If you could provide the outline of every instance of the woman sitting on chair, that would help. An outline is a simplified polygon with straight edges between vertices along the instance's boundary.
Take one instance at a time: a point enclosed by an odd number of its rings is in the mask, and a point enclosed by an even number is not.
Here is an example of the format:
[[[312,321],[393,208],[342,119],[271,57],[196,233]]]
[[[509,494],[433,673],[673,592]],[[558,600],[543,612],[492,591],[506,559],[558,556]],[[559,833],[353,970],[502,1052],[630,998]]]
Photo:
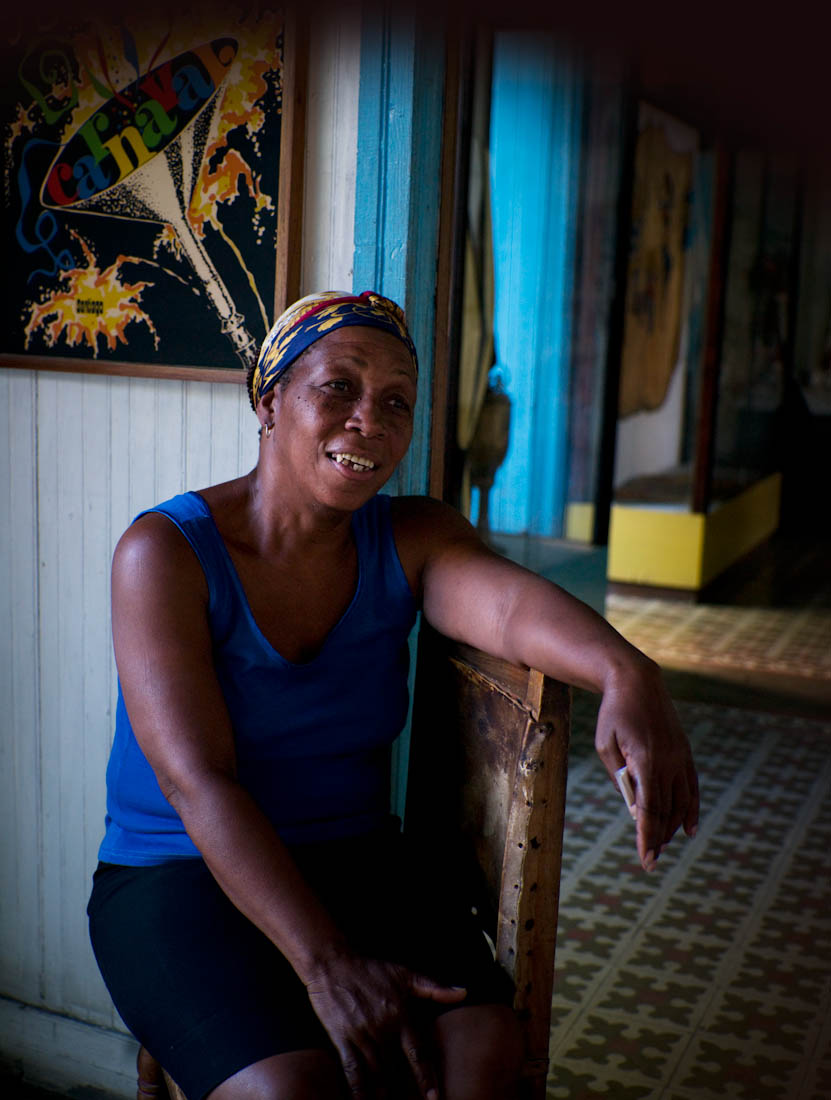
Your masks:
[[[463,900],[438,894],[426,861],[407,849],[389,811],[390,748],[407,713],[407,640],[418,608],[441,633],[603,695],[595,742],[610,776],[625,763],[637,789],[637,850],[649,870],[680,824],[694,833],[698,810],[697,782],[689,747],[657,669],[595,613],[557,587],[488,551],[459,513],[435,500],[378,495],[411,442],[418,362],[400,307],[375,293],[308,296],[285,312],[272,327],[249,379],[251,401],[262,428],[257,466],[246,476],[170,500],[138,516],[116,546],[112,577],[113,635],[120,687],[108,786],[106,831],[89,906],[92,943],[103,975],[123,1021],[192,1100],[254,1100],[392,1097],[505,1098],[515,1094],[522,1051],[509,988]]]

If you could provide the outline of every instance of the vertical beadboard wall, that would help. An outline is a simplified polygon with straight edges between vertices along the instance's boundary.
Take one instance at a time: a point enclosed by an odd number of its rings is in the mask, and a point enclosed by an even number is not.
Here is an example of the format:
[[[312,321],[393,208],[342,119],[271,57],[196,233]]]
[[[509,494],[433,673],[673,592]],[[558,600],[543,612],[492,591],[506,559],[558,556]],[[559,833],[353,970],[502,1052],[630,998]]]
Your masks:
[[[92,1086],[126,1097],[135,1095],[134,1044],[126,1035],[99,976],[88,942],[85,907],[104,819],[104,776],[111,739],[115,691],[109,620],[109,568],[113,546],[135,512],[187,488],[204,486],[244,473],[256,461],[256,423],[241,385],[7,370],[0,371],[0,955],[0,1060],[22,1069],[33,1080],[64,1089]],[[323,286],[351,287],[360,50],[360,21],[355,13],[332,21],[313,37],[310,64],[303,273],[304,291]]]

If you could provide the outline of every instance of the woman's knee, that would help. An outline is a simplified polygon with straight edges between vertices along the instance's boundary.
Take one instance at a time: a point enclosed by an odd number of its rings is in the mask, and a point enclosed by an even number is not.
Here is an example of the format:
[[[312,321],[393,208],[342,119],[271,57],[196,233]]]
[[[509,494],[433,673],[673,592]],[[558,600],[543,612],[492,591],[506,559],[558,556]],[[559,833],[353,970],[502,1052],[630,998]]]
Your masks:
[[[226,1080],[210,1093],[208,1100],[345,1100],[343,1077],[336,1057],[322,1050],[303,1050],[272,1056],[246,1067]]]
[[[522,1034],[513,1010],[503,1005],[487,1005],[459,1009],[443,1014],[437,1022],[437,1037],[442,1054],[445,1097],[450,1100],[513,1100],[517,1093],[522,1069],[524,1050]]]

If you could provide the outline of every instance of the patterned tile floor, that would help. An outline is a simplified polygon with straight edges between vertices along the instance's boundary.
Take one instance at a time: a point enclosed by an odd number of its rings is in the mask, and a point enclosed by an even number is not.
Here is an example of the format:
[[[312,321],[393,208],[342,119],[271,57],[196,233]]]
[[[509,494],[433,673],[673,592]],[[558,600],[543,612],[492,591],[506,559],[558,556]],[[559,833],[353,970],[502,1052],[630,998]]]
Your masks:
[[[652,875],[642,873],[635,857],[631,820],[592,750],[595,699],[576,693],[568,799],[548,1096],[560,1100],[722,1100],[831,1100],[831,595],[825,546],[812,542],[796,549],[786,544],[759,555],[738,586],[710,604],[695,605],[617,595],[607,598],[606,615],[625,635],[663,664],[694,748],[702,786],[702,823],[695,841],[677,837]]]
[[[605,603],[605,615],[623,634],[669,670],[680,670],[724,684],[737,685],[743,692],[719,692],[715,697],[746,705],[748,688],[754,693],[756,704],[770,703],[772,695],[812,701],[811,713],[820,718],[831,716],[831,532],[796,532],[780,532],[710,586],[703,603],[694,604],[630,594],[608,594]],[[714,693],[701,690],[698,697],[714,699]]]
[[[743,676],[761,675],[774,678],[802,678],[827,684],[831,701],[831,609],[823,607],[795,609],[783,608],[697,605],[625,595],[609,595],[606,600],[606,617],[626,637],[664,666]]]
[[[688,702],[677,704],[694,747],[702,783],[702,825],[694,842],[677,837],[652,875],[643,874],[635,858],[632,822],[591,748],[594,702],[581,697],[576,701],[574,740],[569,785],[548,1098],[590,1100],[597,1098],[675,1100],[734,1097],[743,1100],[829,1100],[831,1096],[831,722]]]

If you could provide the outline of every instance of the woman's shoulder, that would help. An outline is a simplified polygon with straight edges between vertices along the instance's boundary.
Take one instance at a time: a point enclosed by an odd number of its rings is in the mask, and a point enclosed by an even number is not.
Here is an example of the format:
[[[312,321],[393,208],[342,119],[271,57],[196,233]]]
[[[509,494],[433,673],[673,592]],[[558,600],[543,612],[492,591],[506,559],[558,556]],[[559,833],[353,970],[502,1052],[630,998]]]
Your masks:
[[[146,569],[167,563],[180,561],[186,563],[195,560],[195,555],[182,531],[164,511],[153,509],[140,514],[121,536],[116,546],[113,558],[114,567],[126,567],[132,569]]]
[[[140,513],[120,537],[114,551],[112,563],[112,577],[114,585],[132,587],[136,585],[166,589],[172,594],[187,588],[202,593],[205,589],[205,577],[192,542],[185,533],[184,526],[187,520],[199,512],[198,502],[188,502],[192,508],[176,507],[181,498],[173,499]]]
[[[435,538],[454,537],[477,537],[474,529],[468,521],[456,508],[445,502],[429,496],[414,495],[410,496],[394,496],[390,498],[391,517],[396,527],[396,535],[401,530],[402,534],[424,540],[430,541]]]
[[[215,530],[226,523],[227,514],[236,511],[245,493],[245,478],[239,478],[232,481],[181,493],[140,512],[134,519],[119,542],[133,551],[150,555],[162,548],[166,554],[186,544],[213,539]]]
[[[474,528],[460,512],[450,505],[435,498],[424,496],[397,496],[391,498],[391,518],[398,554],[409,578],[419,577],[426,561],[449,547],[463,543],[477,544],[479,540]]]

